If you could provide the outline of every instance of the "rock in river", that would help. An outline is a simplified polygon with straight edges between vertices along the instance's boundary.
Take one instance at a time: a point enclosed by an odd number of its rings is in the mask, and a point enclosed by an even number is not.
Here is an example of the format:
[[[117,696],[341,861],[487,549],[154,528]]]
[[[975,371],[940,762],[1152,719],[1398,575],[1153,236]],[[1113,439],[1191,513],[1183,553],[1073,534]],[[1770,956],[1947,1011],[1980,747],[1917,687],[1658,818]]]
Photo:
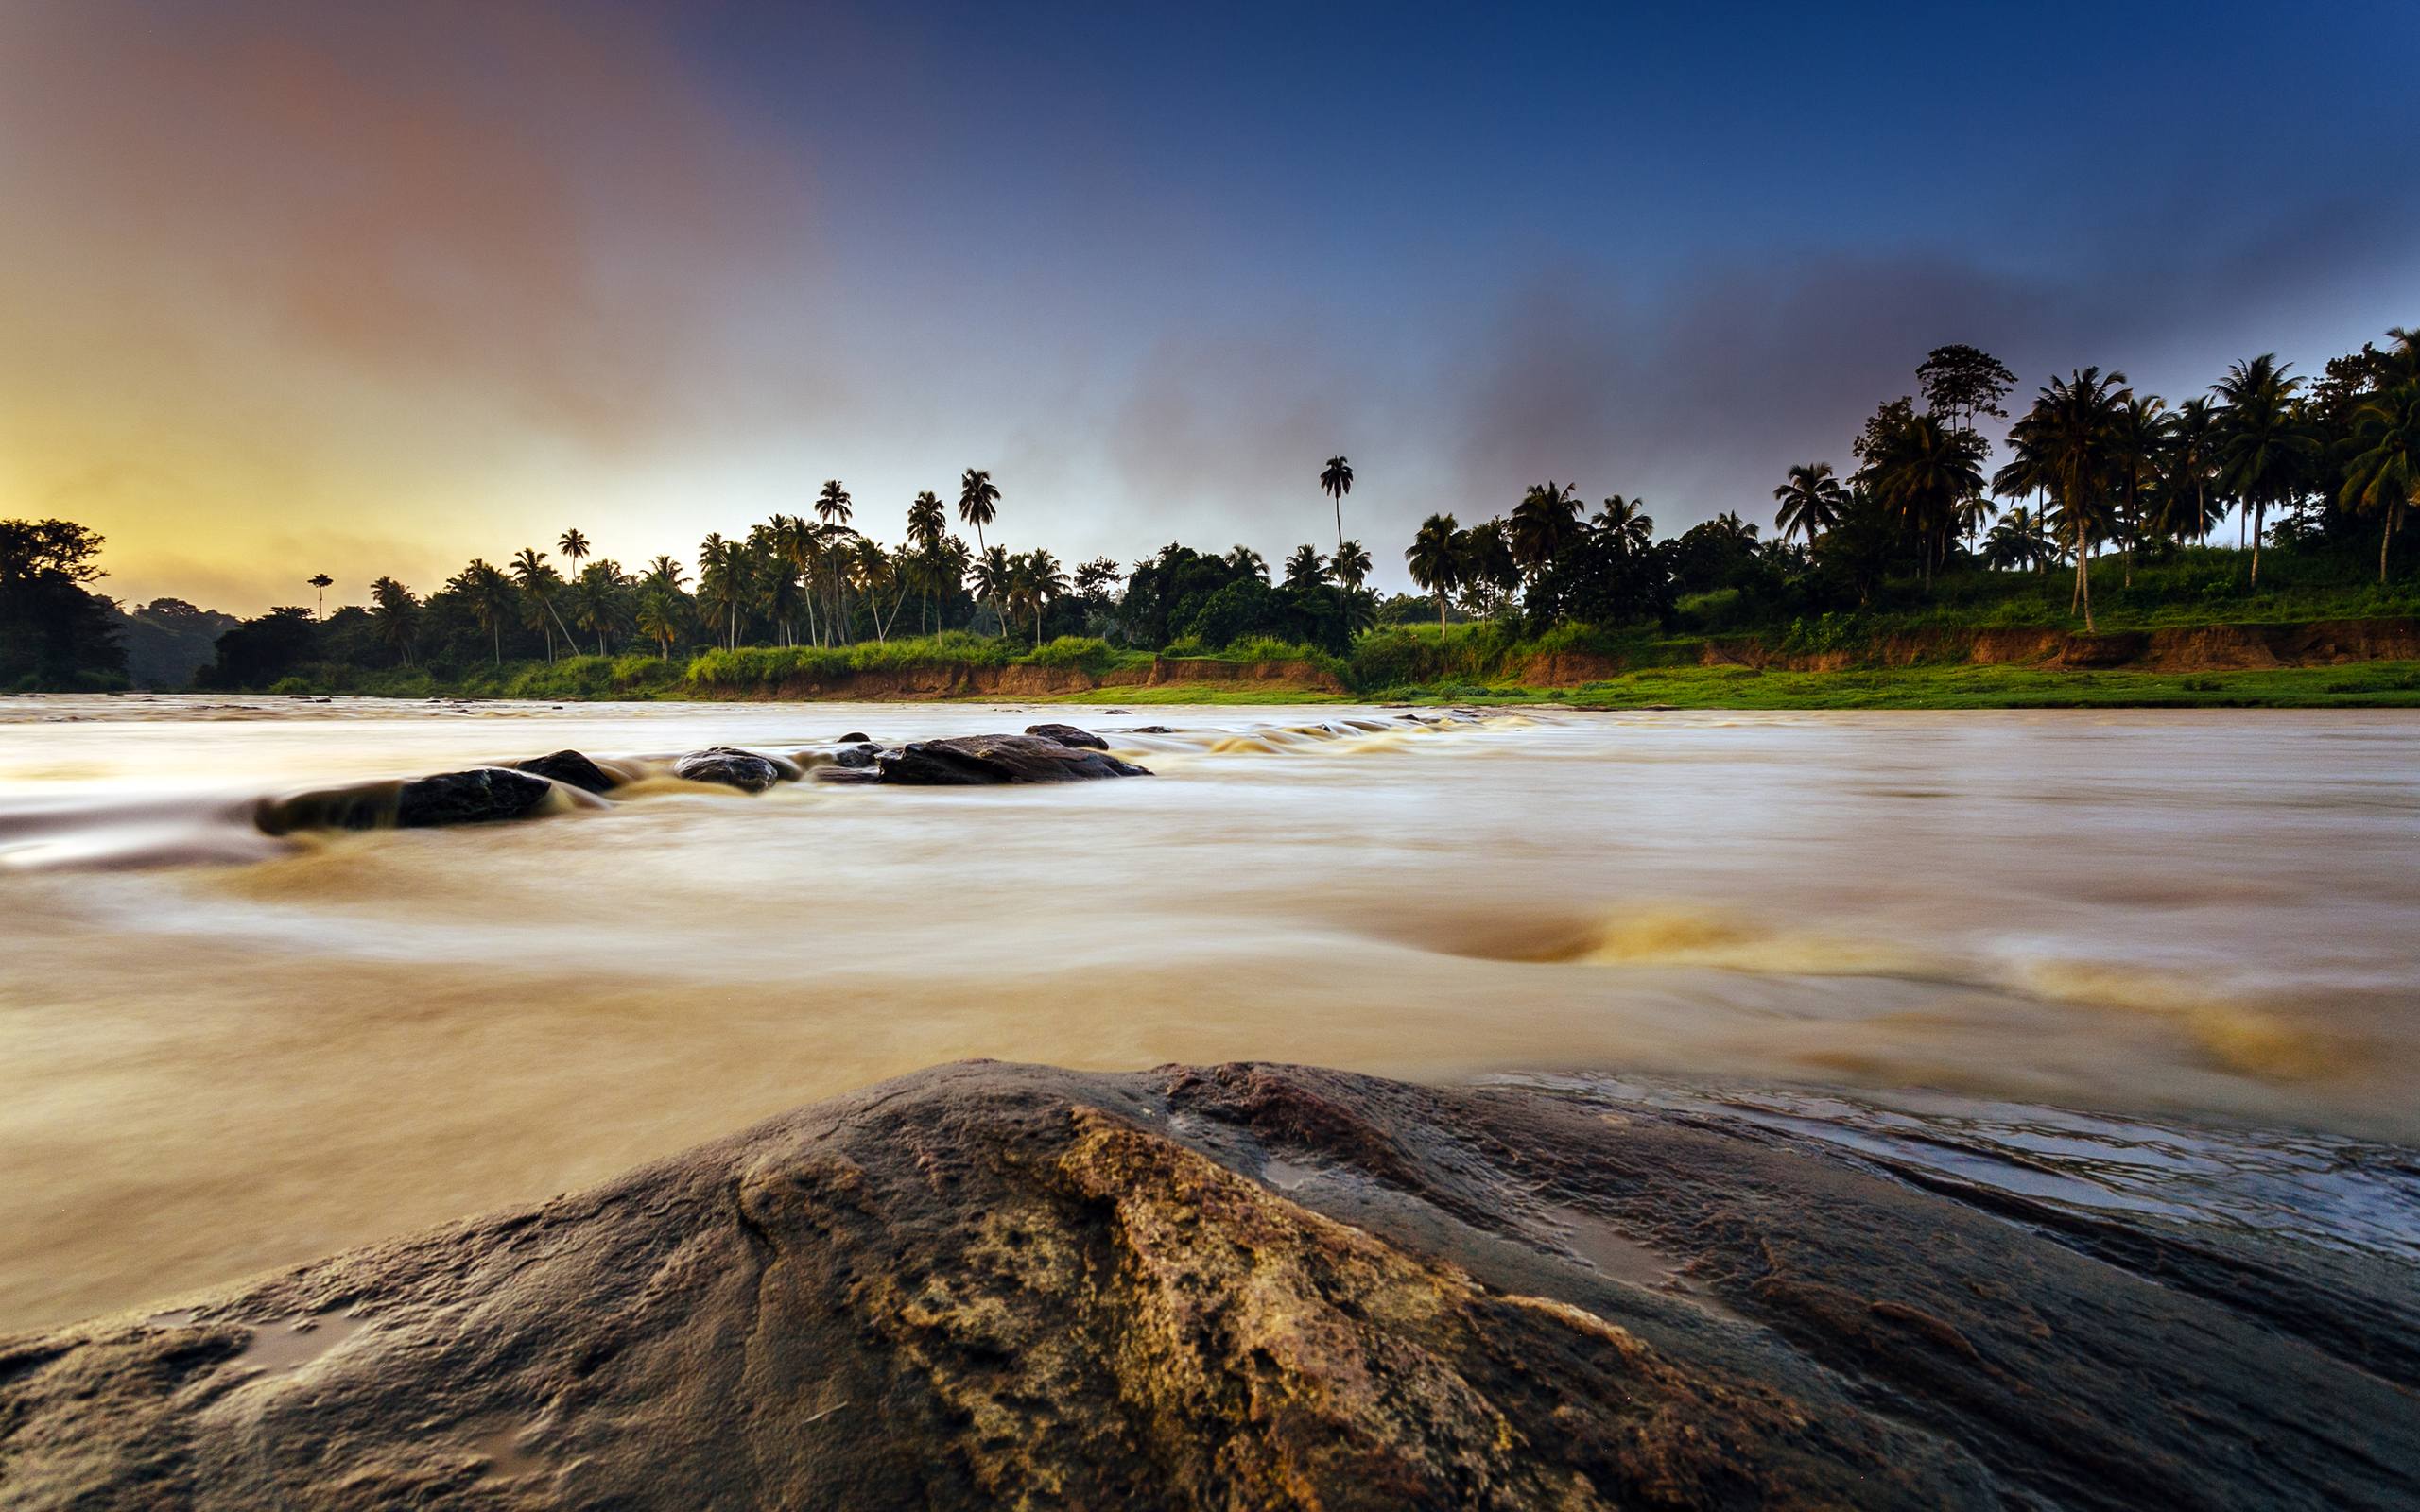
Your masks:
[[[761,793],[787,776],[793,778],[800,774],[795,769],[786,774],[776,761],[764,755],[731,747],[715,747],[684,754],[674,761],[673,775],[687,781],[730,786],[749,793]]]
[[[610,774],[583,753],[573,749],[564,749],[546,755],[513,763],[516,769],[540,775],[590,793],[604,794],[619,784],[619,779]]]
[[[1061,723],[1045,723],[1026,728],[1025,734],[1056,741],[1067,747],[1105,750],[1109,744],[1100,736],[1073,726]]]
[[[157,1312],[0,1342],[0,1503],[42,1507],[777,1507],[1868,1508],[2406,1507],[2420,1444],[2410,1277],[2377,1274],[2337,1298],[2358,1330],[2316,1332],[2308,1269],[2251,1267],[2148,1238],[2103,1252],[1767,1131],[1514,1087],[1420,1088],[1339,1073],[1254,1064],[1113,1075],[978,1062],[937,1069],[797,1111],[586,1193],[372,1247]]]
[[[271,835],[314,829],[367,830],[392,827],[427,827],[501,821],[526,817],[553,806],[560,790],[545,777],[506,767],[477,767],[399,782],[389,781],[308,792],[261,802],[255,816],[258,827]]]
[[[1150,774],[1147,769],[1099,751],[1079,748],[1035,735],[996,734],[948,738],[909,744],[897,750],[883,752],[877,761],[885,782],[908,785],[977,785],[1061,782]]]

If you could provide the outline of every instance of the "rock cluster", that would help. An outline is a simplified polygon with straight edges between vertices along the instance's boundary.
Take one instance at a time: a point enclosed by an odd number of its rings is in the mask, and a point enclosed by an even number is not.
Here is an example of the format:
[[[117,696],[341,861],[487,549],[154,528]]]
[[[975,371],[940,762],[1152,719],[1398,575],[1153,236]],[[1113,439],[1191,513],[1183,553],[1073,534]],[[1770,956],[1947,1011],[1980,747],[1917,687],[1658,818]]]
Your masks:
[[[683,780],[756,794],[808,776],[810,762],[820,782],[915,785],[992,785],[1148,775],[1147,769],[1107,754],[1107,741],[1072,726],[1049,724],[1022,734],[960,737],[884,747],[853,731],[835,750],[806,753],[806,759],[720,746],[682,753],[661,768]],[[595,799],[626,785],[625,772],[571,748],[498,766],[476,767],[404,782],[372,782],[263,801],[256,813],[260,829],[278,835],[306,829],[363,829],[471,824],[523,818],[563,806],[596,806]],[[568,804],[549,801],[560,794],[575,795]]]

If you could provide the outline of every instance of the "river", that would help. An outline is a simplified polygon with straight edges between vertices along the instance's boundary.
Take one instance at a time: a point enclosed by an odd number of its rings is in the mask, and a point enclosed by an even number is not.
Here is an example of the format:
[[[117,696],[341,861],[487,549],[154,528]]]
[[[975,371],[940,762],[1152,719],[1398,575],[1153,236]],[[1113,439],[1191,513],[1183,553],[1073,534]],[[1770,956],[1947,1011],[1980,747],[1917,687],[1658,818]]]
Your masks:
[[[586,1184],[804,1101],[941,1060],[983,1056],[1101,1069],[1231,1058],[1293,1059],[1420,1077],[1617,1074],[1678,1090],[1750,1084],[1802,1100],[1897,1098],[1952,1121],[2016,1106],[2358,1142],[2420,1140],[2420,719],[2400,713],[1537,713],[1430,729],[1381,709],[1002,709],[950,705],[473,705],[164,697],[0,698],[0,1332],[135,1305],[400,1231]],[[1102,730],[1153,779],[981,791],[787,784],[762,798],[661,782],[611,806],[516,825],[269,839],[248,819],[259,796],[578,747],[600,755],[667,753],[713,743],[800,751],[858,730],[883,741],[1011,728],[1057,717]],[[2408,1190],[2390,1203],[2390,1237],[2417,1234]]]

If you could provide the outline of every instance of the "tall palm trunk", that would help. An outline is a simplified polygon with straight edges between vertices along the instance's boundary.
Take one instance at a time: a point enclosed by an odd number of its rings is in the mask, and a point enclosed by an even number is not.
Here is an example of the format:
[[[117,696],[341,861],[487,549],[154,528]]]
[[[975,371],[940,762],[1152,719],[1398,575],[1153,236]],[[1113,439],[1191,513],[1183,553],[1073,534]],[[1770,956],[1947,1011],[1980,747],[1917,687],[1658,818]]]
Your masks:
[[[1446,629],[1446,606],[1444,593],[1440,590],[1436,595],[1441,635],[1441,653],[1443,645]]]
[[[2262,527],[2265,521],[2265,503],[2255,507],[2252,544],[2252,553],[2249,586],[2251,590],[2256,591],[2260,557]]]
[[[2379,561],[2378,581],[2382,587],[2387,581],[2389,550],[2402,506],[2390,502],[2385,508],[2386,519],[2381,540]]]
[[[2077,531],[2077,576],[2076,596],[2081,605],[2087,633],[2097,633],[2093,619],[2090,602],[2089,553],[2080,523]]]

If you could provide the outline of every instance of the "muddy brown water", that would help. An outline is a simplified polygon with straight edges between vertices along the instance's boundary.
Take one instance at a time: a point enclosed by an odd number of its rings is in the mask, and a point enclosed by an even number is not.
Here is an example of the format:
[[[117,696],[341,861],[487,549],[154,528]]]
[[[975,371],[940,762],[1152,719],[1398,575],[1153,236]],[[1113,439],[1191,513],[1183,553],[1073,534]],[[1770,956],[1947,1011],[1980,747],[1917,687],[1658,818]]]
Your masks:
[[[2402,713],[1545,713],[1433,730],[1385,710],[790,705],[448,705],[165,698],[0,699],[0,1331],[135,1306],[382,1236],[589,1183],[789,1107],[929,1063],[977,1055],[1100,1069],[1248,1057],[1333,1064],[1411,1077],[1598,1073],[1926,1097],[1926,1108],[2025,1105],[2409,1143],[2420,1137],[2420,717]],[[1098,728],[1155,778],[1041,789],[930,791],[787,785],[758,799],[652,780],[626,801],[519,825],[269,840],[246,816],[260,796],[574,748],[637,757],[718,743],[799,752],[862,730],[879,741],[1022,727],[1049,718]]]

